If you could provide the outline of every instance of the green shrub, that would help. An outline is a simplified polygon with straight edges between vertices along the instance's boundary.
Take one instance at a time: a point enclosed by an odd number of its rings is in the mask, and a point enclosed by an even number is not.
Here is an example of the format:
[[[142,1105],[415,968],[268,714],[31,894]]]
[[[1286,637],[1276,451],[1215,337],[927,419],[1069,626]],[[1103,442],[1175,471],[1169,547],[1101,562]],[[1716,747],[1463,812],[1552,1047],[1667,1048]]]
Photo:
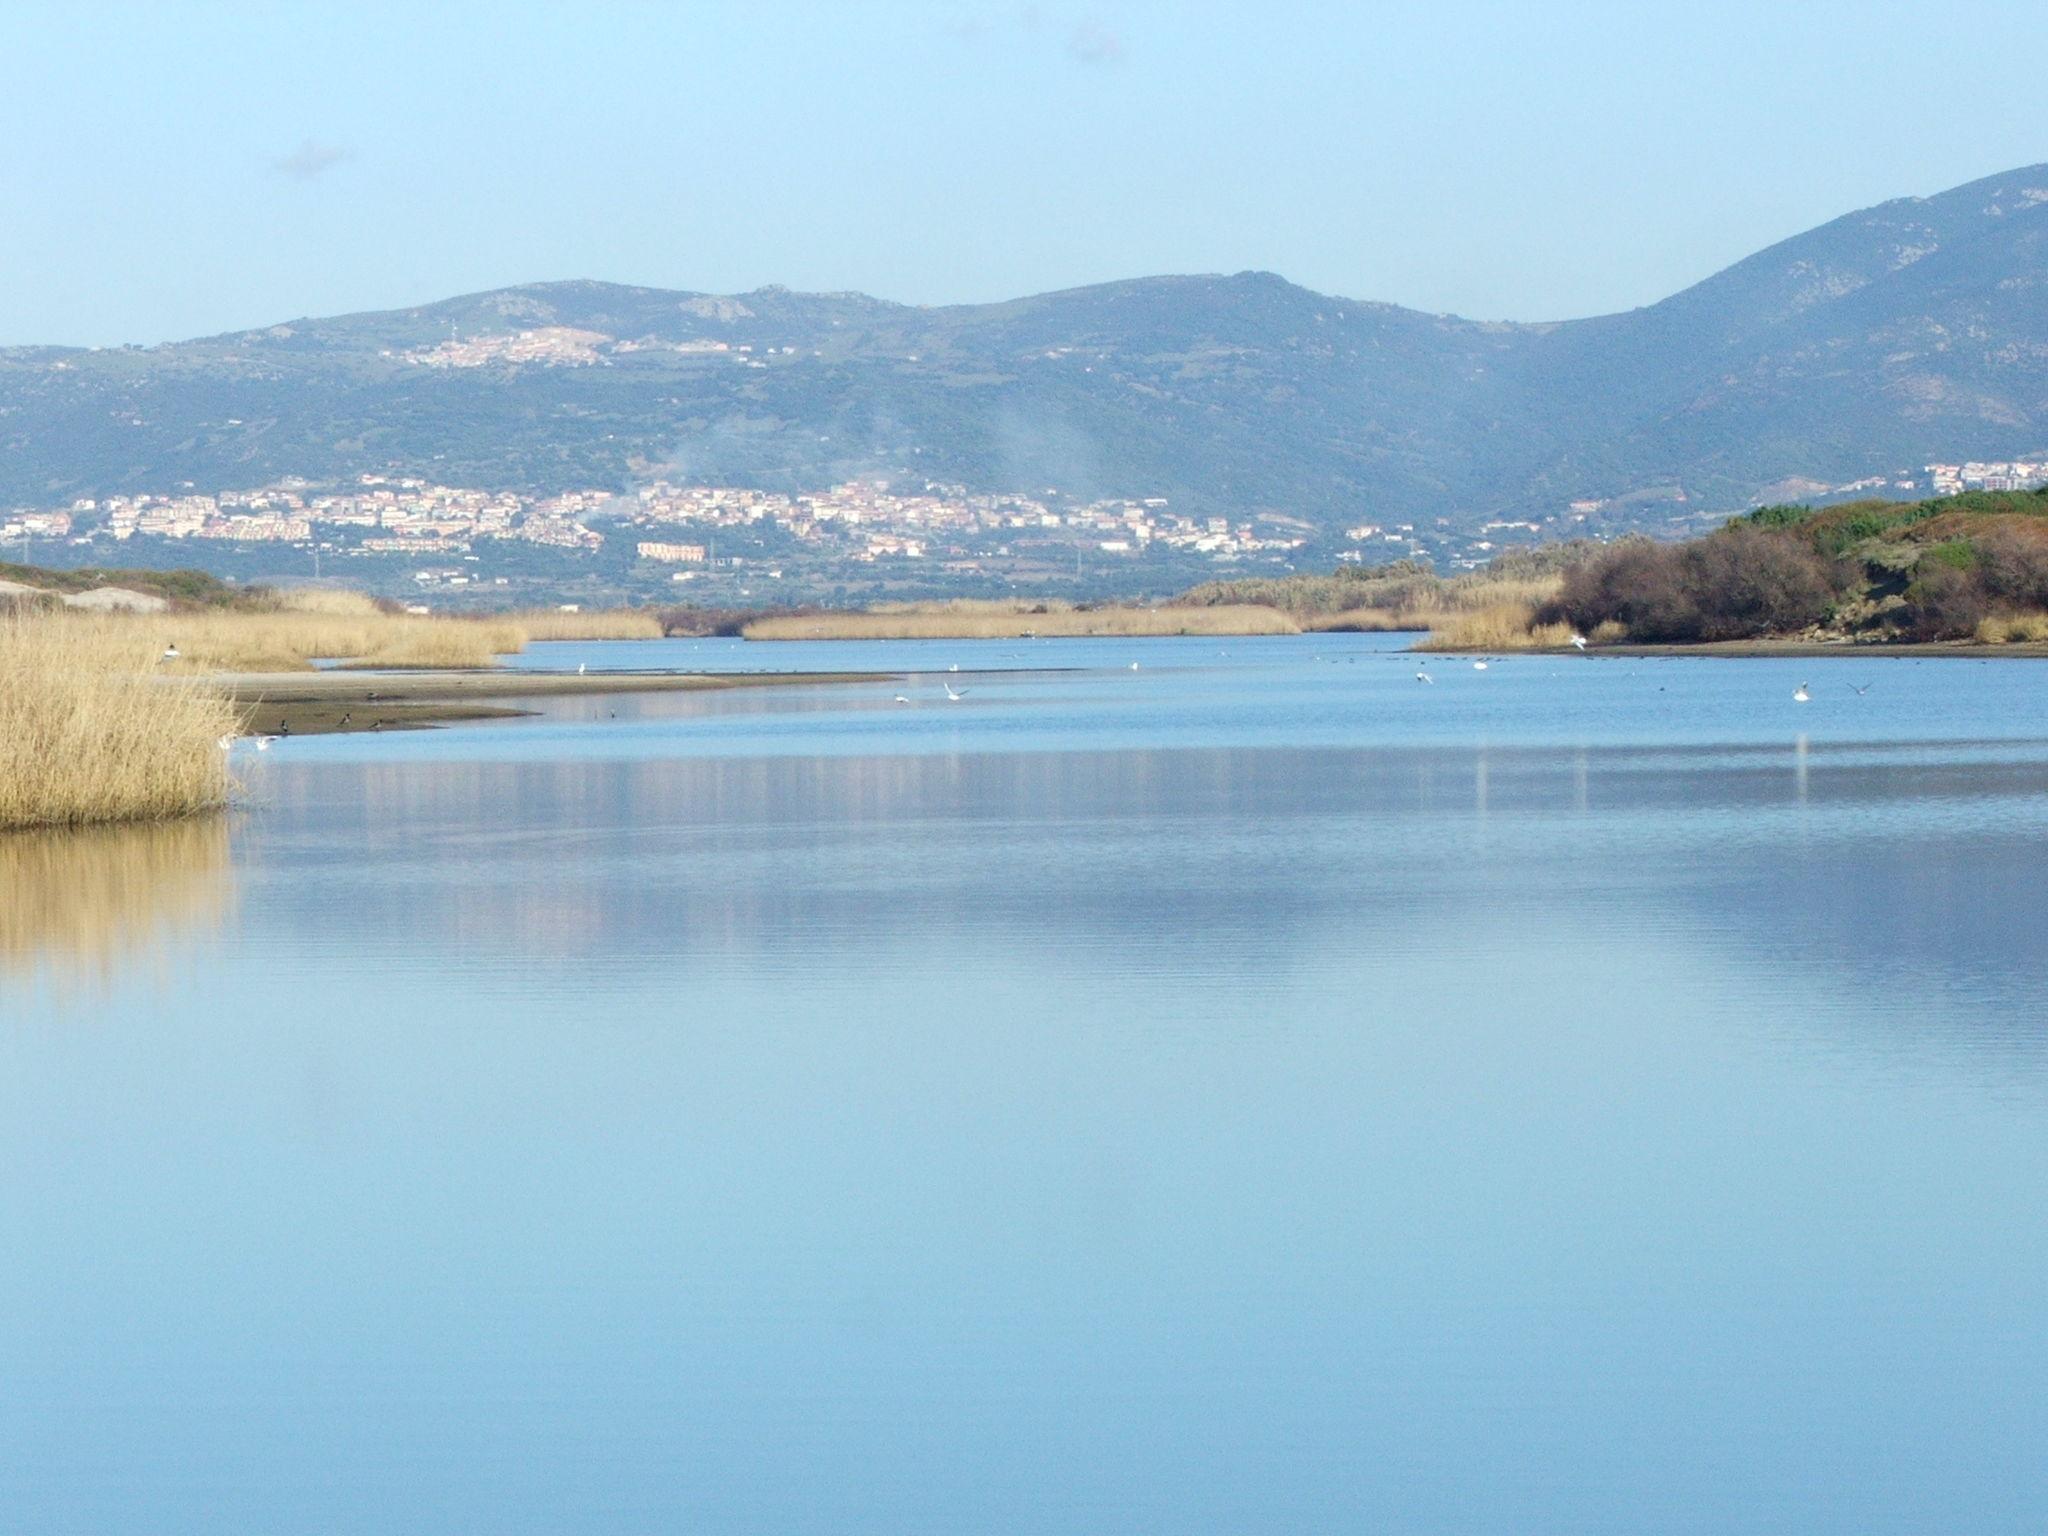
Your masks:
[[[1924,564],[1947,566],[1952,569],[1965,572],[1974,570],[1980,561],[1977,547],[1969,539],[1953,539],[1931,545],[1926,548],[1922,558]]]

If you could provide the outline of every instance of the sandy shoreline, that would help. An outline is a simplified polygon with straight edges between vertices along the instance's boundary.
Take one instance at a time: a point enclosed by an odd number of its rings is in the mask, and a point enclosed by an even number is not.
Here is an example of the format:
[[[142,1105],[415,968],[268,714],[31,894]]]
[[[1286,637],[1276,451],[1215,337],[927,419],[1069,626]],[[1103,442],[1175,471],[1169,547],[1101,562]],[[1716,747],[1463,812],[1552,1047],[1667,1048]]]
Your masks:
[[[417,728],[459,721],[514,717],[532,712],[501,701],[563,696],[695,691],[887,681],[891,673],[555,673],[505,670],[484,671],[319,671],[220,675],[211,679],[227,691],[251,733],[304,735]]]

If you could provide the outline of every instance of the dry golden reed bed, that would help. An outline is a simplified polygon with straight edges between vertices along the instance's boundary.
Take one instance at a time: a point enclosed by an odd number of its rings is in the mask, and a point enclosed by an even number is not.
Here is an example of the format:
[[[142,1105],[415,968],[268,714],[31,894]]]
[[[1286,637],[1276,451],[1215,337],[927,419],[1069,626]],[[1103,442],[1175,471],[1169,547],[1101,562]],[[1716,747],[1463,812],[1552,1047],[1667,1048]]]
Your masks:
[[[1445,582],[1401,605],[1352,608],[1315,616],[1305,624],[1310,630],[1393,631],[1427,631],[1417,649],[1451,651],[1483,650],[1498,651],[1541,649],[1569,643],[1569,626],[1535,624],[1536,610],[1557,595],[1561,582],[1555,577],[1499,579],[1476,574]]]
[[[1477,651],[1502,652],[1559,648],[1569,644],[1573,631],[1568,624],[1536,624],[1533,605],[1507,603],[1467,612],[1442,615],[1432,619],[1427,636],[1416,648],[1431,651],[1462,652]]]
[[[553,610],[522,611],[507,616],[507,621],[521,629],[527,641],[662,639],[664,628],[659,618],[651,612],[631,609],[613,609],[572,612]]]
[[[293,671],[306,669],[316,660],[338,660],[350,668],[489,668],[534,640],[661,638],[661,624],[653,614],[634,610],[603,610],[586,613],[533,612],[472,616],[425,616],[390,612],[358,592],[312,588],[283,595],[277,608],[266,610],[214,609],[159,615],[101,614],[95,621],[129,630],[153,642],[155,656],[174,645],[180,655],[164,669],[176,673]],[[83,616],[51,614],[50,623],[83,623]]]
[[[200,679],[167,681],[159,675],[160,642],[136,627],[93,618],[0,617],[0,829],[172,818],[224,805],[232,786],[220,738],[236,732],[236,714],[224,693]]]
[[[1225,605],[1209,607],[1109,607],[1089,609],[1051,604],[965,603],[904,605],[872,610],[777,616],[752,621],[741,632],[748,640],[872,639],[1058,637],[1222,636],[1300,633],[1301,625],[1278,609],[1256,605]]]
[[[220,807],[232,791],[227,758],[219,743],[239,730],[236,711],[211,674],[305,670],[322,658],[359,668],[486,669],[534,639],[659,638],[662,625],[652,614],[637,611],[543,612],[470,618],[400,614],[360,593],[314,588],[281,595],[271,607],[202,609],[160,614],[92,613],[42,606],[0,611],[0,829],[166,819]]]
[[[1975,639],[1983,644],[2037,643],[2048,641],[2048,614],[2022,614],[1996,615],[1983,620],[1976,626]]]
[[[1371,569],[1351,568],[1332,573],[1240,578],[1197,586],[1177,601],[1183,605],[1263,604],[1283,611],[1308,632],[1431,632],[1422,649],[1533,649],[1569,642],[1569,631],[1534,625],[1534,615],[1561,592],[1566,546],[1541,557],[1504,558],[1497,566],[1446,578],[1411,560]]]

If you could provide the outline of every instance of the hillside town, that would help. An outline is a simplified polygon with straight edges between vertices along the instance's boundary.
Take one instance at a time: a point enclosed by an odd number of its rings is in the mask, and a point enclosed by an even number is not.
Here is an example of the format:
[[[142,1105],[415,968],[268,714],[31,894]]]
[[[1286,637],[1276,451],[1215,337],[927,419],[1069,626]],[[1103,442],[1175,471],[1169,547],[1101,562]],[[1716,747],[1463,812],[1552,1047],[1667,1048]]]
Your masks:
[[[700,581],[749,580],[911,585],[934,590],[1088,572],[1101,585],[1129,584],[1149,568],[1180,574],[1247,564],[1290,570],[1299,562],[1371,565],[1422,558],[1450,571],[1478,568],[1505,549],[1562,537],[1611,536],[1642,510],[1629,498],[1576,500],[1548,517],[1495,519],[1468,531],[1441,517],[1432,523],[1358,521],[1324,536],[1307,522],[1271,514],[1237,518],[1176,512],[1163,497],[1078,499],[1051,487],[1034,494],[976,492],[961,484],[868,477],[805,493],[652,480],[626,491],[590,488],[545,495],[447,485],[412,476],[365,474],[343,485],[319,485],[293,476],[252,489],[81,497],[62,507],[0,511],[0,557],[25,558],[39,542],[92,550],[136,541],[197,541],[257,559],[266,550],[310,560],[415,564],[411,579],[426,587],[460,587],[512,570],[533,578],[570,568],[534,564],[534,557],[595,557],[615,581],[646,591]],[[1943,463],[1835,484],[1806,480],[1775,488],[1790,499],[1821,501],[2032,488],[2048,482],[2048,460]],[[1674,527],[1712,518],[1677,492],[1669,496]]]
[[[677,567],[670,579],[743,563],[869,566],[884,562],[937,563],[970,574],[1023,558],[1141,558],[1159,550],[1226,564],[1262,554],[1284,556],[1308,544],[1312,529],[1282,520],[1183,516],[1161,498],[1075,500],[1051,489],[1037,496],[971,493],[965,486],[929,483],[900,489],[886,479],[852,481],[812,493],[787,494],[743,487],[678,485],[658,479],[626,492],[591,489],[544,496],[444,485],[415,477],[364,475],[345,487],[319,487],[295,478],[248,490],[83,497],[60,509],[22,510],[0,516],[0,541],[48,540],[119,545],[137,538],[315,549],[338,556],[468,557],[525,546],[582,553],[628,550],[641,565]]]

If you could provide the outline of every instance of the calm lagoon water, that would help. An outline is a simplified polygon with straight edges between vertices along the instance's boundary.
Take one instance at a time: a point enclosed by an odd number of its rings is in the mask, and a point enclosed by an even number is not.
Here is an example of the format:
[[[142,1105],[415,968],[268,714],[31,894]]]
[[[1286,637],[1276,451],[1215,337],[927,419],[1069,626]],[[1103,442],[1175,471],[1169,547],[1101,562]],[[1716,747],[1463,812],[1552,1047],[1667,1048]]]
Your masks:
[[[2048,668],[2007,661],[1430,660],[1431,684],[1385,637],[1271,640],[537,647],[524,666],[903,669],[907,682],[551,701],[540,718],[425,733],[298,740],[243,763],[249,804],[226,824],[0,844],[0,1522],[7,1533],[430,1532],[2039,1532],[2048,1522]]]

